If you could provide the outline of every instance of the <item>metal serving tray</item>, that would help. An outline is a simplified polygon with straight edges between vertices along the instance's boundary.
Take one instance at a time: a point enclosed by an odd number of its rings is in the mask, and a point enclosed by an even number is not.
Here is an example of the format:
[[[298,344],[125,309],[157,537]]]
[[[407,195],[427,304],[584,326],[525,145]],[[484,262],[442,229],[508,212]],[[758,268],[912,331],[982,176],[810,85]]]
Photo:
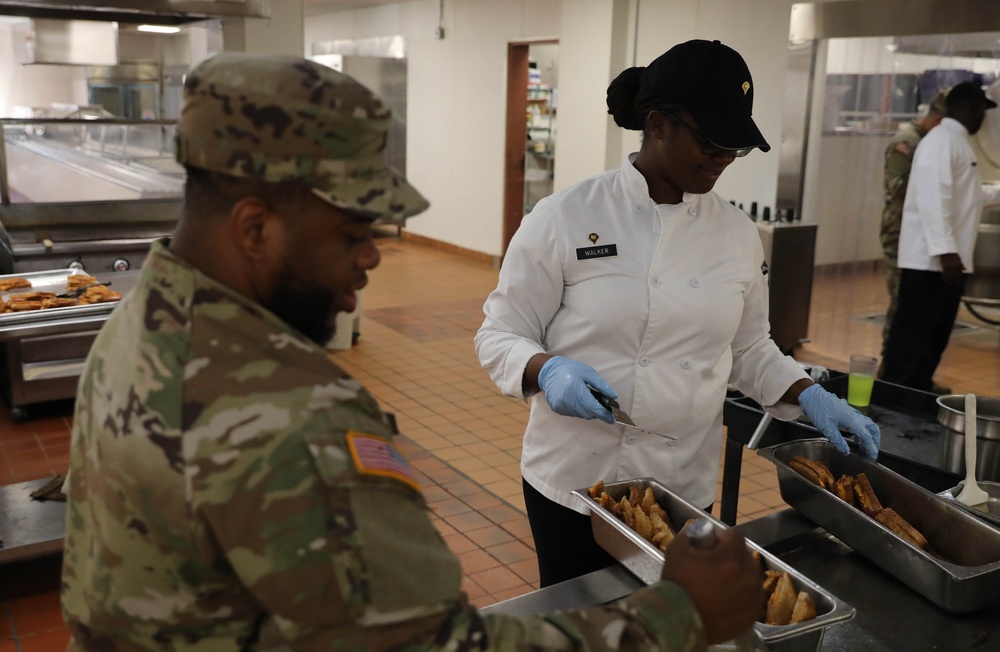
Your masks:
[[[989,481],[977,481],[977,485],[988,494],[988,498],[985,506],[986,512],[957,501],[957,497],[965,483],[961,483],[957,486],[938,493],[937,495],[949,501],[953,501],[954,505],[963,509],[974,516],[991,523],[996,527],[1000,527],[1000,483]]]
[[[765,569],[790,573],[797,589],[808,593],[816,605],[817,617],[806,622],[783,626],[774,626],[758,622],[753,626],[759,638],[771,649],[786,652],[816,650],[821,642],[824,628],[832,624],[848,620],[854,616],[855,610],[755,543],[747,540],[748,547],[759,552]],[[589,496],[587,487],[571,492],[590,507],[594,537],[598,544],[646,584],[659,582],[664,559],[662,552],[635,532],[613,514],[603,508]],[[726,525],[674,493],[651,477],[605,484],[605,492],[616,501],[628,494],[630,486],[635,485],[640,492],[651,486],[658,502],[667,512],[671,525],[678,530],[690,519],[707,518],[720,528],[727,529]]]
[[[34,324],[39,322],[88,315],[110,313],[118,303],[118,301],[107,302],[11,313],[0,313],[0,326],[24,324]],[[68,291],[67,280],[70,275],[87,273],[76,269],[67,268],[63,269],[4,275],[0,275],[0,279],[13,278],[25,278],[33,284],[30,288],[17,288],[0,292],[0,296],[6,301],[10,295],[39,291],[53,292],[60,294]]]
[[[997,604],[1000,599],[1000,531],[960,508],[890,470],[860,455],[841,455],[827,440],[802,440],[758,450],[758,454],[772,461],[777,467],[780,493],[785,502],[933,603],[950,612],[962,613]],[[787,465],[797,454],[826,464],[834,475],[865,473],[883,507],[890,507],[922,533],[941,558],[932,555],[906,541],[858,509],[842,501],[832,493],[809,481]]]

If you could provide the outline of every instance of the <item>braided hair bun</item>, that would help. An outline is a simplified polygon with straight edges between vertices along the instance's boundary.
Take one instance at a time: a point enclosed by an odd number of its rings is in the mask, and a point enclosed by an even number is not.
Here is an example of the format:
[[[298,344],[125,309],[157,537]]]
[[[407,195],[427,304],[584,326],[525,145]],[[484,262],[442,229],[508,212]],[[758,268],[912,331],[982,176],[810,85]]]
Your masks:
[[[639,89],[639,78],[645,67],[632,67],[622,71],[611,83],[607,90],[607,99],[608,113],[612,115],[617,125],[625,129],[640,131],[644,130],[644,117],[638,112],[636,100]]]

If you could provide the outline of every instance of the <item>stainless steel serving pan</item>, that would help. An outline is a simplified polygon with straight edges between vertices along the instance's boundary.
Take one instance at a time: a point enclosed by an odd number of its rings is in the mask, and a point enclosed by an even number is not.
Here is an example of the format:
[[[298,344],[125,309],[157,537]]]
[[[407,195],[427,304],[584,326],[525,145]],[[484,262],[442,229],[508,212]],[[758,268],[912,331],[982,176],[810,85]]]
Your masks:
[[[977,437],[983,439],[1000,440],[1000,398],[976,395],[977,408],[976,413]],[[939,407],[937,418],[938,422],[949,429],[964,435],[965,431],[964,414],[965,394],[960,394],[938,396],[936,400]]]
[[[860,455],[841,455],[828,441],[816,439],[790,442],[759,450],[758,454],[770,460],[776,465],[781,495],[785,502],[911,588],[945,610],[958,613],[974,611],[1000,602],[1000,531],[894,472]],[[797,454],[826,464],[835,477],[865,473],[883,507],[890,507],[921,532],[941,557],[936,557],[913,545],[862,512],[802,476],[787,465]]]
[[[996,527],[1000,527],[1000,483],[989,481],[977,481],[977,485],[987,493],[988,499],[981,509],[958,502],[957,497],[964,483],[936,494],[949,501],[976,517],[991,523]]]
[[[853,617],[855,610],[755,543],[747,540],[748,547],[759,552],[766,569],[790,573],[797,589],[808,593],[816,605],[817,617],[806,622],[783,626],[773,626],[758,622],[754,627],[757,634],[771,649],[787,652],[818,649],[825,628],[834,623],[845,621]],[[646,584],[652,584],[659,581],[664,559],[663,553],[590,497],[586,488],[571,492],[590,507],[594,537],[598,544]],[[618,500],[628,494],[630,486],[634,485],[643,493],[647,487],[652,487],[658,503],[666,510],[672,526],[679,530],[689,519],[708,518],[719,528],[726,529],[726,525],[680,497],[651,477],[605,484],[605,490],[611,498]]]
[[[56,320],[111,313],[118,301],[109,302],[9,313],[0,313],[0,328]],[[17,288],[0,292],[5,301],[11,295],[37,291],[53,292],[57,294],[68,292],[67,280],[70,275],[86,273],[73,269],[62,269],[16,274],[0,275],[0,279],[9,278],[25,278],[33,284],[30,288]]]

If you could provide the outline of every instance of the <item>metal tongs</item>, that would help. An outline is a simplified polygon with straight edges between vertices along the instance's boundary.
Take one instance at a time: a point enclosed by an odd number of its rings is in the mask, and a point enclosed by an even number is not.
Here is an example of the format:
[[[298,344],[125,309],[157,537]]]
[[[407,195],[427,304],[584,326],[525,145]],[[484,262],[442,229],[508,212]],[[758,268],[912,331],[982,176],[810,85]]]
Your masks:
[[[65,293],[56,295],[59,298],[77,298],[87,290],[94,287],[103,286],[111,286],[111,281],[106,282],[99,282],[71,290]]]
[[[621,409],[617,401],[590,386],[586,385],[597,401],[611,412],[614,418],[615,422],[628,428],[636,430],[640,432],[657,436],[667,439],[671,442],[675,442],[676,438],[668,435],[652,431],[646,430],[637,426],[625,411]]]

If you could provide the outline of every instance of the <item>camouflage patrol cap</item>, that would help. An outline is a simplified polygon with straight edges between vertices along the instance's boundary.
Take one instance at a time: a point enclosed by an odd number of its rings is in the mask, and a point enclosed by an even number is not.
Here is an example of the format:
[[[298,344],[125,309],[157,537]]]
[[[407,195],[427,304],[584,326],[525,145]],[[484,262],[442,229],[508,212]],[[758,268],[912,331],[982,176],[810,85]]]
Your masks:
[[[329,67],[297,57],[221,53],[199,64],[188,74],[184,86],[184,102],[177,129],[176,156],[180,163],[236,177],[252,178],[270,182],[301,182],[312,188],[314,193],[338,208],[357,214],[399,223],[427,208],[429,204],[404,178],[387,165],[384,152],[391,113],[382,101],[361,84]]]
[[[948,85],[939,89],[930,103],[930,110],[938,114],[943,115],[946,113],[946,98],[950,88]]]

